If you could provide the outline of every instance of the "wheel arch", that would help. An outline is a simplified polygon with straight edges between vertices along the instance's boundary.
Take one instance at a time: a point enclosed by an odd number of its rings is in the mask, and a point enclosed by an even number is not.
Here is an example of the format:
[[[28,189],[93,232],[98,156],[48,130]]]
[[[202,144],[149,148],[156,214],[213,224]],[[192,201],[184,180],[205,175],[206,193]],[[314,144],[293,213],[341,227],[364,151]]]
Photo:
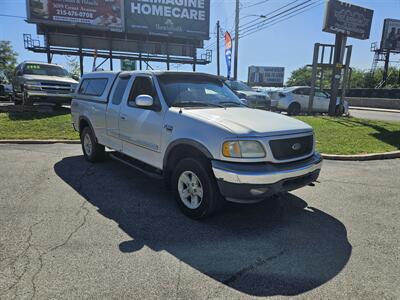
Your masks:
[[[86,116],[82,116],[80,117],[79,118],[79,133],[81,133],[84,128],[88,126],[90,127],[91,131],[92,131],[96,141],[97,143],[97,138],[93,127],[89,119],[90,118],[84,117]]]
[[[180,159],[187,157],[203,157],[210,160],[214,158],[211,153],[205,146],[199,142],[191,139],[178,139],[171,143],[167,148],[164,155],[163,164],[163,173],[166,178],[171,174],[173,167]]]

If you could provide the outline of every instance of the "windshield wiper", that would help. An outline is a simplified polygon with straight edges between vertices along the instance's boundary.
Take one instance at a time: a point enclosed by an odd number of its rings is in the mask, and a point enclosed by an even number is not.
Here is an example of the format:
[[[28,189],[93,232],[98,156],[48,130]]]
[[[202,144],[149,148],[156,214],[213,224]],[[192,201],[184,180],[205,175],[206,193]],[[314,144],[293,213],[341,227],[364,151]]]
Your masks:
[[[210,103],[198,101],[178,101],[180,102],[175,102],[170,106],[179,107],[189,107],[194,106],[213,107],[225,108],[225,106],[218,104],[214,103]]]
[[[222,102],[218,102],[221,104],[235,104],[237,106],[243,106],[248,107],[246,104],[233,101],[224,101]]]

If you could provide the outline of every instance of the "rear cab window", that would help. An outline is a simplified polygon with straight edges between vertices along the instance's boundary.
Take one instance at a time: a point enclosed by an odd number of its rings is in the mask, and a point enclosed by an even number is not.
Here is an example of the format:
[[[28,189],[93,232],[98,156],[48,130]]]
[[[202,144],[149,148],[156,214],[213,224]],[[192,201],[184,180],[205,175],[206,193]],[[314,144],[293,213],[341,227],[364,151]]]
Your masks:
[[[79,89],[79,94],[83,95],[92,96],[101,96],[104,92],[106,88],[108,82],[108,78],[92,78],[88,79],[83,80]]]

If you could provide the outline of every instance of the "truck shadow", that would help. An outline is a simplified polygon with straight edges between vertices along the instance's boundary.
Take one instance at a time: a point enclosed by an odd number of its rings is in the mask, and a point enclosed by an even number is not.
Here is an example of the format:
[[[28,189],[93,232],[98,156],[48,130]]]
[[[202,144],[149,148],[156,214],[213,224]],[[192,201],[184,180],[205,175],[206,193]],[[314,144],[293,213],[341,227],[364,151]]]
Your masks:
[[[56,174],[94,206],[98,208],[100,214],[118,223],[120,228],[130,236],[132,240],[122,241],[118,246],[121,252],[127,253],[138,251],[145,245],[155,251],[167,251],[178,259],[206,275],[238,291],[254,296],[297,295],[316,288],[334,278],[346,265],[351,255],[352,247],[347,238],[346,228],[340,221],[316,208],[308,207],[305,201],[291,194],[253,205],[227,204],[226,209],[214,217],[201,221],[194,221],[181,214],[168,191],[164,190],[162,182],[150,179],[138,172],[113,161],[93,165],[84,161],[82,156],[64,158],[54,166]],[[217,298],[218,293],[210,297]]]

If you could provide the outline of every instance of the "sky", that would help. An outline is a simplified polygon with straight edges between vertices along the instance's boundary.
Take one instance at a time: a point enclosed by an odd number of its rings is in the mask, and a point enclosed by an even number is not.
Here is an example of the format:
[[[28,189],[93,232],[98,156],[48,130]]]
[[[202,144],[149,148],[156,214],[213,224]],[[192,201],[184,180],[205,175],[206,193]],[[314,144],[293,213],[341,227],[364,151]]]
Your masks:
[[[285,67],[285,78],[287,79],[293,70],[311,63],[314,43],[334,43],[334,35],[322,31],[325,4],[323,0],[320,5],[290,19],[243,38],[239,40],[239,61],[238,76],[240,80],[247,81],[248,66],[252,65]],[[348,2],[374,10],[374,14],[370,38],[369,40],[358,40],[349,38],[347,43],[354,46],[351,64],[352,68],[371,69],[373,54],[370,50],[371,42],[380,42],[384,18],[400,19],[400,0],[349,0]],[[213,54],[213,60],[211,64],[197,67],[198,71],[206,72],[215,74],[217,69],[215,45],[216,35],[216,21],[220,21],[222,31],[234,31],[235,0],[211,0],[210,40],[205,42],[205,48],[212,46]],[[31,60],[46,61],[46,55],[38,54],[24,50],[23,39],[23,34],[28,33],[36,37],[36,25],[28,24],[21,18],[13,18],[0,16],[0,40],[9,40],[19,54],[18,61]],[[254,15],[268,14],[274,10],[293,1],[294,0],[271,0],[267,1],[253,0],[241,0],[240,22],[244,24],[255,19]],[[7,14],[17,16],[26,17],[26,9],[25,0],[0,0],[0,14]],[[226,75],[226,66],[223,48],[221,48],[221,74]],[[391,55],[391,65],[400,67],[400,55]],[[92,58],[85,58],[85,71],[90,71],[93,62]],[[62,56],[55,56],[53,61],[65,65],[68,59]],[[152,67],[156,69],[165,69],[167,65],[159,63],[151,63]],[[174,65],[174,69],[185,70],[191,70],[191,66],[180,66]],[[205,53],[204,49],[198,49],[198,55]],[[115,68],[119,68],[119,62],[114,62]],[[104,68],[108,68],[109,64],[105,63]]]

